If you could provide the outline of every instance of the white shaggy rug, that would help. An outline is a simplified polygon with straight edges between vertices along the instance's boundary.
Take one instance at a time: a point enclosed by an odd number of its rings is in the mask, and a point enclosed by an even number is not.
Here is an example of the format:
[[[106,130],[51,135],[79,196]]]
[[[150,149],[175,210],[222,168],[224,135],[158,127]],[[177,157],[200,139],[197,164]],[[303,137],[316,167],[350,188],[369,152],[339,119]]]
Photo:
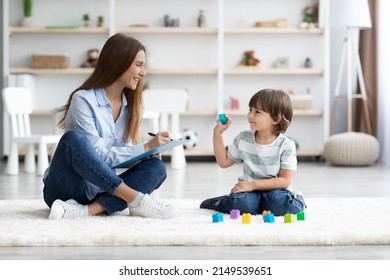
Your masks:
[[[308,207],[306,211],[306,220],[289,224],[284,223],[282,217],[277,217],[274,224],[263,223],[261,216],[253,216],[251,224],[244,224],[240,220],[230,220],[229,215],[224,215],[224,223],[212,223],[212,211],[198,208],[200,201],[184,199],[170,200],[164,200],[175,205],[180,209],[180,213],[176,218],[169,220],[148,219],[128,216],[125,211],[110,217],[103,216],[54,221],[47,219],[49,210],[42,200],[0,200],[0,246],[80,246],[103,245],[278,245],[337,245],[390,244],[390,198],[314,198],[306,200]]]

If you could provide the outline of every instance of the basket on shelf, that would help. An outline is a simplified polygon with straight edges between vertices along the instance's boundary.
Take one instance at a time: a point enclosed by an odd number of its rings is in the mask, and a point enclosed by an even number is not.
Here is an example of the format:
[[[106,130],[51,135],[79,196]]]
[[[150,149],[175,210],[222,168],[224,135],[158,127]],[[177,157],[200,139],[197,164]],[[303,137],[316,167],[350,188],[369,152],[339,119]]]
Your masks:
[[[33,55],[32,60],[32,67],[35,68],[51,68],[55,69],[60,68],[68,68],[69,66],[69,56],[67,55]]]
[[[293,109],[311,109],[312,107],[312,99],[310,95],[293,95],[289,98],[291,99]]]

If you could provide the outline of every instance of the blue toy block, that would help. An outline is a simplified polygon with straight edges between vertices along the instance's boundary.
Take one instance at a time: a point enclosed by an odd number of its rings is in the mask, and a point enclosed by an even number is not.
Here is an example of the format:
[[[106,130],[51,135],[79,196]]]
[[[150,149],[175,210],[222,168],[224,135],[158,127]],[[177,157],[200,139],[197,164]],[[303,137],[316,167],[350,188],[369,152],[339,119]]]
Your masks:
[[[230,212],[230,218],[233,219],[238,219],[240,216],[240,210],[236,209],[232,209]]]
[[[267,213],[269,214],[265,214],[263,217],[264,222],[267,223],[273,223],[275,222],[275,218],[273,213]]]
[[[226,124],[227,122],[227,118],[225,114],[223,113],[224,114],[219,114],[219,120],[220,120],[222,124]]]
[[[213,223],[223,222],[223,214],[221,213],[215,213],[212,215],[212,219]]]

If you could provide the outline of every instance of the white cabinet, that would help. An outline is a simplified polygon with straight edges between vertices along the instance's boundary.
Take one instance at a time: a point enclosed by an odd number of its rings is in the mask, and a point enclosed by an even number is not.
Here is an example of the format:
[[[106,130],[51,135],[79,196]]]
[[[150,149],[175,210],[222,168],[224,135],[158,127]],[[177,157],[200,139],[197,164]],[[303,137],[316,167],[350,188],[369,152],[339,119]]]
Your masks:
[[[225,112],[231,115],[234,120],[232,127],[226,134],[226,144],[240,131],[248,128],[245,117],[250,96],[262,88],[275,87],[292,90],[297,94],[303,94],[310,88],[313,106],[311,110],[295,110],[293,123],[286,134],[299,142],[299,153],[305,155],[320,155],[323,144],[327,136],[329,108],[329,66],[327,18],[328,0],[321,0],[320,15],[324,28],[304,30],[297,27],[303,17],[303,7],[312,6],[316,1],[310,0],[190,0],[147,0],[143,1],[127,0],[108,0],[66,1],[34,0],[37,28],[18,27],[22,17],[21,1],[6,1],[9,5],[9,13],[4,12],[10,26],[5,26],[7,46],[3,55],[9,57],[6,74],[27,73],[35,76],[37,112],[46,112],[64,104],[70,92],[80,84],[92,70],[79,68],[85,57],[88,49],[101,47],[109,36],[119,32],[138,38],[147,48],[146,81],[150,88],[167,88],[178,87],[187,89],[189,93],[188,109],[181,117],[181,127],[194,129],[199,135],[198,148],[187,152],[191,154],[212,155],[212,133],[217,113]],[[67,52],[70,56],[70,68],[61,70],[31,69],[31,55],[37,53],[56,53]],[[261,61],[259,68],[243,68],[237,67],[244,51],[254,49],[256,55]],[[63,26],[82,25],[82,13],[90,13],[91,25],[96,26],[97,16],[103,15],[105,19],[105,28],[57,28]],[[287,18],[288,28],[253,28],[254,22],[272,20],[279,18]],[[289,69],[274,69],[273,62],[280,57],[288,57]],[[179,19],[180,27],[164,27],[164,15]],[[196,27],[199,10],[205,10],[206,27],[200,28]],[[229,97],[239,100],[240,106],[239,110],[230,110]],[[307,56],[313,61],[313,68],[307,69],[302,66]],[[45,26],[58,27],[49,29]]]

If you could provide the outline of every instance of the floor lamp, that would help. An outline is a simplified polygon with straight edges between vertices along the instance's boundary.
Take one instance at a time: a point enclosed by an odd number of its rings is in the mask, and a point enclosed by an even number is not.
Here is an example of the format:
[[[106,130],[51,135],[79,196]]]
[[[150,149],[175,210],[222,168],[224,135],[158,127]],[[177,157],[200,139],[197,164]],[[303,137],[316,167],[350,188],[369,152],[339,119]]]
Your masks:
[[[345,26],[348,30],[348,34],[344,41],[342,50],[334,96],[334,101],[331,118],[330,129],[330,133],[331,135],[334,127],[335,112],[338,100],[342,97],[347,97],[347,124],[348,132],[352,131],[352,99],[362,98],[363,103],[363,107],[368,133],[372,135],[372,130],[370,122],[367,100],[367,94],[357,45],[354,41],[354,34],[357,30],[371,28],[371,18],[368,4],[368,0],[332,0],[332,17],[334,26]],[[346,66],[347,76],[347,92],[346,96],[341,96],[340,91],[341,83],[343,79],[343,72],[344,66]],[[361,94],[353,94],[352,80],[356,73],[361,91]]]

